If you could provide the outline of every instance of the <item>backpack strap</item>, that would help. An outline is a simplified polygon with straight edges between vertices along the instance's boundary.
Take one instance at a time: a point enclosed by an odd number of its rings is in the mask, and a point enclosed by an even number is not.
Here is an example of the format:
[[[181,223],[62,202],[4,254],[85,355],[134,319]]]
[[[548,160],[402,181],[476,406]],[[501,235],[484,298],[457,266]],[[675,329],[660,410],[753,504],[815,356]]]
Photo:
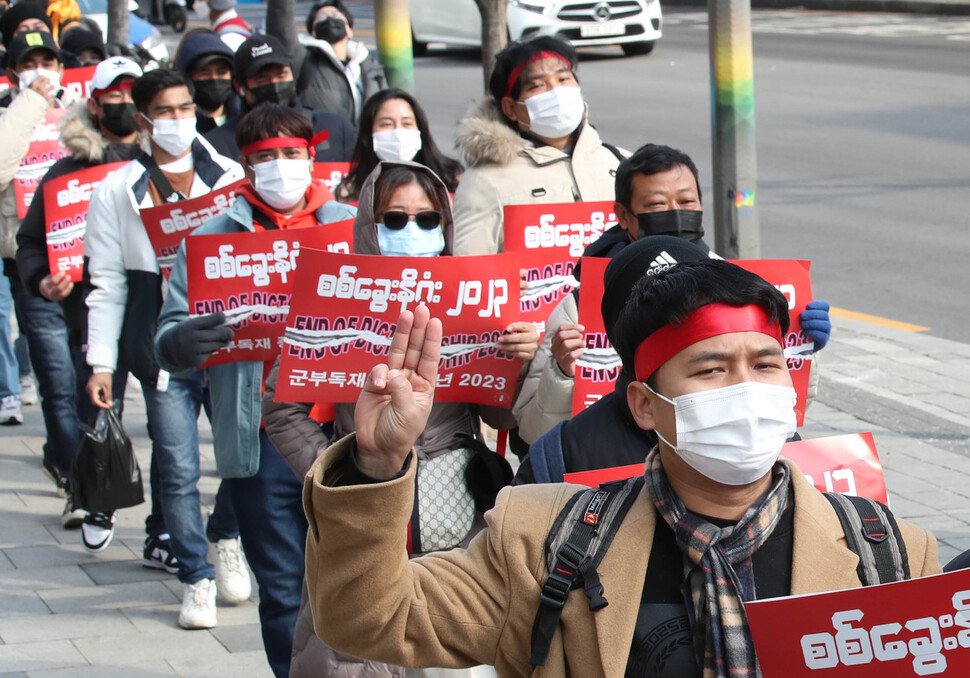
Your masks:
[[[911,578],[906,548],[893,514],[884,504],[868,498],[827,492],[823,495],[828,499],[840,520],[850,549],[859,557],[858,574],[863,586],[895,582]]]
[[[547,564],[549,573],[542,588],[539,605],[532,629],[530,664],[535,667],[544,665],[566,601],[571,590],[582,585],[589,600],[589,608],[594,612],[608,605],[597,569],[630,507],[642,488],[644,479],[642,475],[627,480],[605,483],[598,488],[585,490],[574,495],[562,510],[556,520],[546,542]]]
[[[617,147],[611,144],[601,141],[601,145],[612,153],[620,163],[626,158],[622,154]]]
[[[137,159],[146,169],[152,182],[161,195],[162,199],[167,203],[175,202],[185,198],[182,194],[175,190],[152,156],[143,151]]]

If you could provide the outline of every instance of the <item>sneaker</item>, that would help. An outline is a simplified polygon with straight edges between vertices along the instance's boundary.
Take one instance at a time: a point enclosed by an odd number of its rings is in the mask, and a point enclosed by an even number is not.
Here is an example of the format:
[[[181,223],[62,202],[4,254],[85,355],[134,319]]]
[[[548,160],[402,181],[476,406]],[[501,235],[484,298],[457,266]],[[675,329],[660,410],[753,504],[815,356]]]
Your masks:
[[[21,400],[19,395],[11,395],[2,398],[0,401],[0,425],[18,425],[24,423],[21,406]]]
[[[91,512],[84,518],[81,526],[82,542],[85,549],[91,553],[97,553],[103,551],[110,543],[113,537],[114,531],[115,513],[109,514],[97,512]]]
[[[62,526],[66,529],[75,529],[81,526],[84,520],[87,516],[87,511],[75,505],[74,499],[73,495],[68,494],[66,501],[65,507],[62,514],[61,519]]]
[[[229,603],[240,603],[249,599],[251,595],[251,585],[250,576],[246,566],[239,537],[232,539],[223,539],[212,544],[215,551],[214,567],[216,582],[219,594]]]
[[[181,609],[178,620],[179,626],[185,629],[206,629],[215,627],[217,623],[216,600],[216,585],[213,579],[203,579],[186,586],[183,596]]]
[[[22,376],[19,381],[21,388],[21,392],[20,397],[22,405],[27,406],[38,404],[38,395],[35,380],[33,376],[28,374],[29,375]]]
[[[143,566],[149,568],[162,569],[171,574],[177,574],[179,563],[172,551],[170,538],[168,534],[163,534],[156,536],[149,535],[145,541],[143,553]]]
[[[58,496],[63,497],[68,497],[69,479],[62,475],[53,462],[46,460],[42,460],[42,471],[44,475],[54,483],[57,489]]]

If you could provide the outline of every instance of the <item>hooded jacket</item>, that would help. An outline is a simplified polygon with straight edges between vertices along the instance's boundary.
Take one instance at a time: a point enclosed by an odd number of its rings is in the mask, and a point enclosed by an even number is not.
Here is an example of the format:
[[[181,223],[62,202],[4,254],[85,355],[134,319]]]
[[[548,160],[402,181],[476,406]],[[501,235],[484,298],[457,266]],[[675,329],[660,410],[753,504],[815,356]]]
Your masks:
[[[69,155],[57,161],[42,179],[35,196],[17,234],[17,248],[16,259],[19,274],[23,283],[33,295],[40,296],[40,281],[51,273],[46,240],[46,216],[44,200],[44,187],[48,181],[75,172],[102,164],[133,160],[147,143],[147,135],[140,131],[137,143],[130,144],[109,142],[102,134],[95,118],[88,112],[86,101],[79,101],[73,105],[61,120],[61,142],[68,151]],[[61,302],[68,327],[73,330],[82,330],[86,310],[83,304],[82,285],[76,285],[71,294]]]
[[[466,169],[454,198],[454,215],[456,227],[455,250],[456,255],[478,255],[499,253],[504,250],[504,207],[508,205],[613,200],[615,172],[621,158],[629,154],[604,144],[588,121],[588,110],[580,127],[571,155],[523,135],[508,125],[498,102],[489,96],[479,101],[460,123],[456,144]]]

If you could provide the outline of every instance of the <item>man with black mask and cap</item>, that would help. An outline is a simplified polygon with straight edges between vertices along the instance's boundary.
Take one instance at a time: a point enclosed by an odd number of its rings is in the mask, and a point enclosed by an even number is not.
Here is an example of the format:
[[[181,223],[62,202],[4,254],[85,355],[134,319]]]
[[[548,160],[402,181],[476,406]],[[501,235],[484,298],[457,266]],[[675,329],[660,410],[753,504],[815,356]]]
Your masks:
[[[188,33],[183,37],[175,58],[175,66],[192,80],[195,89],[194,100],[197,105],[197,129],[200,134],[205,134],[226,122],[230,116],[237,115],[241,109],[242,99],[234,91],[232,85],[232,68],[234,53],[214,32],[206,29],[199,29]]]
[[[341,0],[319,0],[313,4],[306,18],[306,31],[314,39],[301,42],[297,37],[293,3],[271,0],[267,17],[267,32],[281,41],[291,57],[298,91],[304,104],[311,109],[340,113],[356,124],[359,120],[363,104],[372,94],[388,87],[383,68],[362,42],[353,40],[353,17]]]
[[[584,251],[583,256],[613,258],[631,243],[646,237],[662,235],[678,237],[696,245],[713,258],[718,258],[703,240],[701,194],[697,167],[686,153],[665,145],[647,144],[620,163],[616,171],[614,210],[619,224],[607,231]],[[571,415],[573,381],[576,361],[584,350],[583,327],[578,324],[577,294],[566,295],[549,316],[544,335],[513,408],[521,437],[530,444]],[[825,346],[831,330],[827,302],[813,300],[801,318],[804,331],[815,343],[816,352]],[[578,265],[573,274],[579,279],[580,271]]]
[[[206,134],[206,138],[220,154],[233,158],[239,157],[240,153],[235,141],[235,132],[238,121],[245,113],[262,103],[271,103],[289,107],[307,116],[310,120],[317,136],[315,161],[320,162],[345,162],[350,161],[356,141],[356,128],[345,116],[335,113],[311,110],[305,106],[297,95],[290,59],[280,42],[270,35],[259,35],[246,39],[235,53],[233,63],[233,85],[244,101],[240,112],[230,116],[224,124]]]
[[[81,357],[86,315],[81,286],[73,284],[66,273],[51,271],[46,240],[45,186],[53,179],[97,165],[131,160],[141,152],[130,90],[132,83],[143,71],[130,59],[115,57],[99,63],[92,80],[91,98],[75,103],[61,120],[61,141],[69,154],[55,163],[43,178],[17,234],[17,268],[25,292],[20,297],[23,313],[21,330],[28,338],[37,364],[42,405],[47,432],[43,462],[45,472],[66,489],[72,461],[81,439],[79,420],[89,408],[76,398],[77,384],[85,385],[90,375]],[[78,527],[83,516],[69,495],[61,520],[64,527]],[[123,381],[115,386],[120,393],[124,387]]]

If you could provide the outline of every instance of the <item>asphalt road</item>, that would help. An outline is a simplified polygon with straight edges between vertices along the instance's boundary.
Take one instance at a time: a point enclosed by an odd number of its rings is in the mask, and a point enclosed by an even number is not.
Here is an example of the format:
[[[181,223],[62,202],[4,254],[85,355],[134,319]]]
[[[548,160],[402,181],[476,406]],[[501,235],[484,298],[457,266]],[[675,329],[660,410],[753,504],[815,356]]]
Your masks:
[[[970,312],[970,84],[967,67],[970,52],[970,20],[910,15],[757,11],[753,13],[760,214],[763,257],[812,259],[814,294],[843,309],[928,328],[929,334],[965,342]],[[710,93],[706,15],[702,10],[667,9],[664,39],[650,56],[625,59],[617,48],[583,51],[579,75],[596,126],[607,141],[631,149],[647,142],[665,143],[686,150],[699,165],[707,203],[711,208]],[[427,110],[441,148],[450,148],[456,121],[483,88],[477,51],[433,49],[428,57],[416,61],[417,94]],[[373,45],[369,6],[357,3],[359,36]],[[257,13],[260,6],[242,6]]]

